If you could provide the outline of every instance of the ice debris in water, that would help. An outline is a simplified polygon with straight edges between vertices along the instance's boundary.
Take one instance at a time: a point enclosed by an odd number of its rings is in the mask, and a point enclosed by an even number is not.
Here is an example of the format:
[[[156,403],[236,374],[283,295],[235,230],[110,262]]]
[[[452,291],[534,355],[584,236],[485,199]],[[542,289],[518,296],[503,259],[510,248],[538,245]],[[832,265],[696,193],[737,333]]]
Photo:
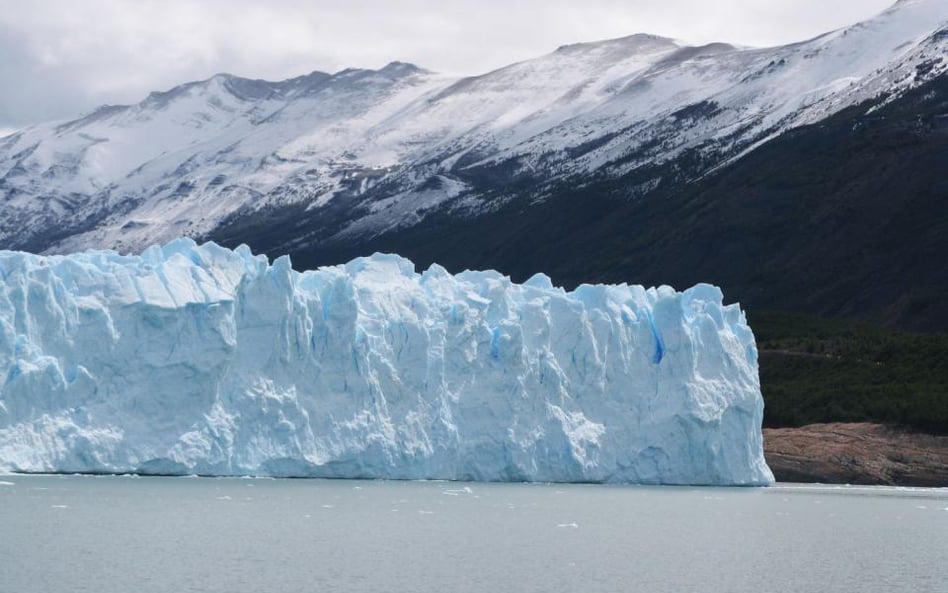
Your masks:
[[[702,284],[680,293],[666,287],[584,285],[566,292],[539,274],[521,285],[494,271],[450,273],[435,264],[419,275],[408,259],[382,254],[299,274],[284,256],[272,262],[242,246],[235,250],[181,239],[132,257],[100,250],[59,257],[0,251],[0,470],[475,480],[761,485],[773,482],[762,453],[762,408],[754,338],[738,305],[723,306],[720,289]]]

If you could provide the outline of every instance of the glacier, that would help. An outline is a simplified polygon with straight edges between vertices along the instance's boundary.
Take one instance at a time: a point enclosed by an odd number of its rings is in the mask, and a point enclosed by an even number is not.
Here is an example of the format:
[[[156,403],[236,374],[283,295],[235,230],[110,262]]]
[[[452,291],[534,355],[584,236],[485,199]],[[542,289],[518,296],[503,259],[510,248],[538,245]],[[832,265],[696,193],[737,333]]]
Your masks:
[[[454,276],[435,264],[420,274],[406,258],[380,254],[306,272],[294,271],[285,255],[272,262],[243,245],[235,250],[182,238],[132,256],[104,250],[52,256],[0,251],[0,470],[11,472],[63,472],[288,476],[311,477],[737,485],[768,485],[774,480],[762,452],[762,411],[755,340],[738,305],[724,306],[720,289],[702,284],[679,293],[669,287],[584,285],[567,292],[540,273],[521,285],[495,271],[467,271]]]

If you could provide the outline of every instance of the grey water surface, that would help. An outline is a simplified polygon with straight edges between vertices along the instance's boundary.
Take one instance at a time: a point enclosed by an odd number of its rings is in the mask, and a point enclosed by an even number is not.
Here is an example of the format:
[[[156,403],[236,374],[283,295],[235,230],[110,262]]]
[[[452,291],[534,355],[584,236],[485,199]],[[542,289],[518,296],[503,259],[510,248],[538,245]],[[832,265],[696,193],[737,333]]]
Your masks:
[[[0,475],[0,593],[83,592],[107,593],[392,591],[643,592],[801,592],[948,591],[948,490],[781,485],[759,489],[361,481]]]

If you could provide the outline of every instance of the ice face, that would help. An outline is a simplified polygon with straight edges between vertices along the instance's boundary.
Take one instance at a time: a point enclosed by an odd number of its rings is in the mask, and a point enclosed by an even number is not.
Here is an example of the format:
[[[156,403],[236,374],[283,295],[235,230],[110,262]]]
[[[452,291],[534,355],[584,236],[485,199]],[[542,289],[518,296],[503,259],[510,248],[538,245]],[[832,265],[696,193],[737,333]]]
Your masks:
[[[520,286],[495,271],[452,274],[435,265],[418,275],[409,260],[380,253],[341,265],[298,274],[285,256],[271,263],[242,246],[235,251],[181,239],[134,257],[99,251],[48,257],[0,251],[0,468],[16,471],[180,473],[297,476],[761,485],[773,482],[762,453],[762,408],[754,337],[737,305],[724,306],[718,288],[703,284],[679,293],[668,287],[582,286],[568,293],[540,274]]]

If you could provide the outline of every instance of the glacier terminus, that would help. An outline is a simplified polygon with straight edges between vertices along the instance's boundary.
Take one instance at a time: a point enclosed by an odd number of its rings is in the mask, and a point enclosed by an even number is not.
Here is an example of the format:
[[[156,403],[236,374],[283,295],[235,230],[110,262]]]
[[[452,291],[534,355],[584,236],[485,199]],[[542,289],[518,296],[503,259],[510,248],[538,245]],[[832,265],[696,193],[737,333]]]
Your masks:
[[[494,271],[450,273],[435,264],[420,274],[406,258],[381,254],[307,272],[295,272],[286,256],[272,262],[242,246],[234,250],[182,238],[133,256],[104,251],[46,256],[0,251],[0,471],[289,476],[310,477],[736,485],[768,485],[774,480],[762,452],[762,404],[754,337],[738,305],[724,306],[720,289],[702,284],[679,293],[669,287],[585,285],[566,292],[540,273],[521,285]]]

